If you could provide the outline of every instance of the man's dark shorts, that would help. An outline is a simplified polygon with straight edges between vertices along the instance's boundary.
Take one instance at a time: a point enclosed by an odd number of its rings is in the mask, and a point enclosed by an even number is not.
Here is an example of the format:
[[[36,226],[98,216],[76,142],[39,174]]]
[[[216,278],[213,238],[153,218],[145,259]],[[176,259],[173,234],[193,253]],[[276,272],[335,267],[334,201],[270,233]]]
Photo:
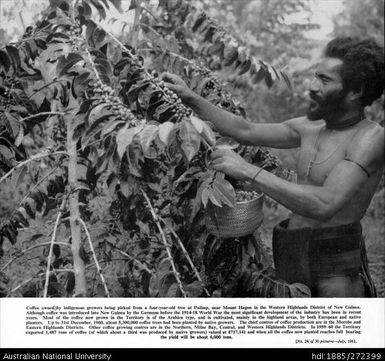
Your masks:
[[[302,283],[308,286],[311,290],[313,297],[377,297],[374,284],[369,273],[367,256],[360,222],[340,226],[314,229],[310,228],[294,229],[287,229],[289,221],[288,218],[275,227],[273,233],[273,250],[274,262],[278,277],[289,283]]]

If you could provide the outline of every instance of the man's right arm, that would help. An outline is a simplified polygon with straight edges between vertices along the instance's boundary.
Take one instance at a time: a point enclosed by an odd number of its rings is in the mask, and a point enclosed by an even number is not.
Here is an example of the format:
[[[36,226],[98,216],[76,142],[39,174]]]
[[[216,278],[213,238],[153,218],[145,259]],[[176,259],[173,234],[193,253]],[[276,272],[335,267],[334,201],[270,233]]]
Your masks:
[[[181,78],[173,74],[165,73],[162,78],[169,83],[165,84],[178,95],[186,105],[193,109],[199,118],[213,123],[217,131],[225,136],[230,136],[241,144],[263,146],[282,149],[299,147],[301,138],[297,126],[300,121],[299,119],[292,119],[279,124],[271,123],[254,123],[247,120],[240,116],[235,115],[227,111],[215,106],[188,88]]]
[[[254,123],[220,108],[215,106],[193,92],[184,102],[193,109],[197,116],[204,120],[212,122],[219,133],[225,136],[229,136],[242,144],[264,146],[283,149],[300,147],[300,135],[296,128],[296,119],[289,120],[282,123]]]

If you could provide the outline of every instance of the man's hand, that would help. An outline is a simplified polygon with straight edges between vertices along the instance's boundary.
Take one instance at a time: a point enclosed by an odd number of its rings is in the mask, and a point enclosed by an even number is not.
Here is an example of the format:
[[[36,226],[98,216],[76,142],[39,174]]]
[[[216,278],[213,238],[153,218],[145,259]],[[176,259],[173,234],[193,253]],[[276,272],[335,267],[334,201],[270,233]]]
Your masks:
[[[213,152],[211,156],[211,164],[213,169],[224,173],[236,179],[241,180],[246,180],[250,179],[249,174],[253,166],[243,159],[243,158],[233,151],[228,149],[224,150],[218,149]]]
[[[186,83],[178,76],[174,74],[166,72],[161,74],[161,79],[165,82],[165,86],[176,93],[181,100],[184,101],[188,100],[194,93],[194,92],[190,90]]]

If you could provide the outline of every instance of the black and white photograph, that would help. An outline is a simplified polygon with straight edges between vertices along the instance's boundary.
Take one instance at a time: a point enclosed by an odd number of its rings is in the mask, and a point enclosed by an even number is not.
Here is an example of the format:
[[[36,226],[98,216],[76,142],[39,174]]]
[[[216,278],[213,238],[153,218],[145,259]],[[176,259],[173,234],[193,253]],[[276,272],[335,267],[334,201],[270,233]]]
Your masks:
[[[335,337],[326,347],[384,347],[384,317],[385,278],[384,167],[384,2],[373,0],[0,0],[0,298],[1,334],[6,335],[12,312],[26,323],[18,332],[25,338],[58,336],[61,331],[86,339],[91,333],[129,335],[141,328],[151,333],[150,320],[165,320],[157,335],[163,342],[198,336],[208,342],[235,342],[237,336],[276,333],[283,339],[285,330],[299,335],[288,347],[319,347],[315,337]],[[174,318],[180,334],[166,328]],[[370,336],[370,327],[383,333]]]

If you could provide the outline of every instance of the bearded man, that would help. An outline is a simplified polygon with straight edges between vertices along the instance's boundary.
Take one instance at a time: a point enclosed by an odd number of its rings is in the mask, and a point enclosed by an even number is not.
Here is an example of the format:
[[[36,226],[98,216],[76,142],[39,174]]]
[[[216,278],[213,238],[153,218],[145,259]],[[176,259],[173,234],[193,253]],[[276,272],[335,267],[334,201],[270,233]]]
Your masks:
[[[177,93],[184,103],[193,109],[198,116],[207,121],[211,121],[222,135],[230,136],[242,144],[261,146],[284,149],[299,148],[299,156],[297,162],[297,183],[288,182],[262,169],[248,163],[232,150],[215,150],[212,155],[212,168],[237,179],[251,182],[261,191],[292,211],[290,218],[276,226],[273,233],[273,254],[275,267],[279,276],[289,283],[299,282],[307,285],[311,290],[313,297],[376,297],[376,291],[368,270],[368,264],[360,220],[364,216],[383,174],[384,158],[384,129],[380,125],[365,118],[364,109],[383,94],[384,74],[383,48],[371,39],[340,37],[329,42],[318,65],[309,89],[310,103],[306,116],[288,120],[278,124],[254,123],[216,107],[190,90],[180,77],[167,73],[162,76],[170,89]]]

